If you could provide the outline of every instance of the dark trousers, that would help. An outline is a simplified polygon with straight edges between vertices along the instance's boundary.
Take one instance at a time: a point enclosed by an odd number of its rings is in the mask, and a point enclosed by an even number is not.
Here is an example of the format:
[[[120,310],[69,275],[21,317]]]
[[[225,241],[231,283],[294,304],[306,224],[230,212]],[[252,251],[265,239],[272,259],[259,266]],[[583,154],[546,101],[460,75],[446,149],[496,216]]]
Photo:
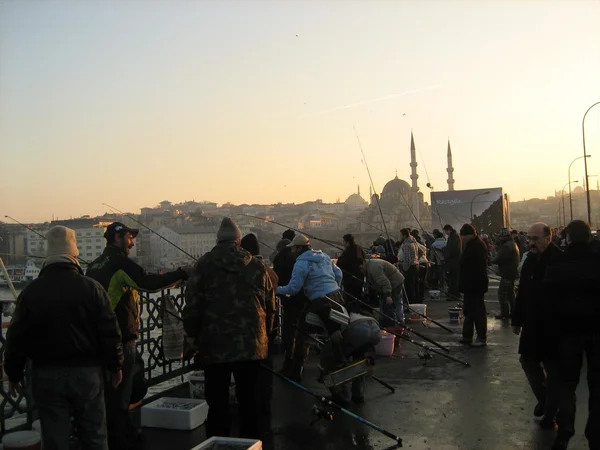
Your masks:
[[[419,266],[417,265],[412,265],[405,273],[405,287],[408,300],[410,304],[420,302],[420,289]]]
[[[261,371],[266,370],[261,368],[262,361],[240,361],[236,362],[210,365],[204,368],[205,380],[205,395],[209,408],[206,424],[206,431],[207,437],[218,436],[230,436],[231,419],[229,403],[229,392],[232,373],[236,384],[236,391],[240,417],[240,437],[255,439],[260,439],[260,418],[261,408],[260,399],[261,395],[260,382]]]
[[[548,419],[555,419],[557,414],[560,396],[559,362],[552,360],[547,360],[543,361],[540,359],[525,355],[520,355],[520,362],[529,384],[539,404],[545,405],[544,414]]]
[[[459,273],[458,268],[450,267],[446,267],[447,287],[448,301],[460,301],[459,277]]]
[[[515,281],[503,278],[500,281],[498,291],[498,297],[500,305],[501,311],[501,315],[507,319],[512,313],[514,309],[515,301]]]
[[[104,374],[101,367],[47,367],[33,370],[32,392],[39,414],[43,439],[43,446],[45,450],[68,450],[71,433],[71,418],[73,416],[78,437],[83,449],[108,450],[107,441],[105,406],[103,397],[104,385]]]
[[[560,367],[559,372],[561,387],[559,410],[557,419],[558,427],[558,434],[571,437],[575,432],[574,426],[576,411],[576,389],[579,382],[584,353],[587,360],[587,372],[589,395],[588,405],[589,413],[585,432],[585,436],[591,444],[598,446],[600,442],[600,335],[586,334],[588,335],[571,335],[563,336],[559,345]]]
[[[484,294],[472,294],[464,293],[463,312],[464,316],[463,327],[463,339],[468,340],[473,340],[473,328],[474,326],[477,333],[478,340],[483,341],[487,341],[487,315],[484,300]]]
[[[121,450],[130,447],[131,439],[135,437],[135,428],[131,420],[129,412],[129,407],[131,400],[134,377],[138,368],[136,362],[135,341],[131,341],[123,344],[123,348],[124,360],[122,370],[122,381],[116,390],[110,383],[105,384],[104,395],[106,409],[108,440],[108,445],[111,450]]]
[[[305,321],[307,299],[303,296],[295,296],[285,300],[283,307],[283,316],[282,333],[283,349],[285,357],[284,370],[294,370],[298,376],[302,372],[302,368],[310,350],[310,342],[305,337],[303,332],[297,329],[306,330]]]

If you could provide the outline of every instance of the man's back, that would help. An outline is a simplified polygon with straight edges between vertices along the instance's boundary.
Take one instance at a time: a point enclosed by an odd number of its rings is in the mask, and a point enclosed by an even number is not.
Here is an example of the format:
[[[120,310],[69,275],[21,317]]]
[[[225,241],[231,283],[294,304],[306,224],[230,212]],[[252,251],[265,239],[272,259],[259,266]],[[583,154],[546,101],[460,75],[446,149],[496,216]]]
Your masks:
[[[188,284],[184,314],[184,326],[188,335],[197,339],[201,361],[206,365],[239,361],[263,359],[267,356],[268,342],[267,337],[272,328],[275,307],[274,300],[274,290],[264,264],[244,250],[232,244],[219,244],[210,252],[201,258],[196,266]]]
[[[68,365],[105,365],[115,369],[120,364],[119,360],[122,356],[120,345],[120,335],[115,318],[101,286],[96,282],[82,275],[78,265],[61,263],[48,266],[43,269],[39,277],[35,280],[21,293],[12,324],[8,332],[7,339],[23,349],[26,355],[31,358],[35,367]],[[7,372],[12,370],[7,366]]]

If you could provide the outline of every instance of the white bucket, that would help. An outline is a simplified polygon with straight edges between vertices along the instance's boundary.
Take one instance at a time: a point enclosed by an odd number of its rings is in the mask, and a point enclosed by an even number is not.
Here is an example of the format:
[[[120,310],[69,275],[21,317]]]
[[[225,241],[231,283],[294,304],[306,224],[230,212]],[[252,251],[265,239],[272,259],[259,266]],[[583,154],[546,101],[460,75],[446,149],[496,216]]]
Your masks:
[[[5,450],[41,450],[41,435],[36,431],[30,430],[32,431],[19,431],[10,433],[5,435],[2,440],[3,448]]]
[[[424,319],[423,317],[418,314],[426,315],[427,305],[425,304],[411,304],[410,306],[411,310],[409,316],[410,320],[420,320]]]
[[[380,332],[381,336],[381,340],[375,347],[376,355],[380,356],[391,357],[394,351],[394,347],[395,335],[394,335],[383,330]]]

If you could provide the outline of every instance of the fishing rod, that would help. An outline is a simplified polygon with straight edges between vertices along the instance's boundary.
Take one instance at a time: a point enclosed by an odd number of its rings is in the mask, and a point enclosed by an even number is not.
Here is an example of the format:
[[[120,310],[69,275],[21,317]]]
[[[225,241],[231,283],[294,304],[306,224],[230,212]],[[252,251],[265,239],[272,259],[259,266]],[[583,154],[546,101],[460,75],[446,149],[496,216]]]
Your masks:
[[[24,227],[28,230],[45,239],[47,238],[42,234],[35,230],[29,226],[17,220],[10,216],[6,215],[4,217],[12,220],[18,224]]]
[[[406,204],[413,217],[416,221],[420,229],[425,233],[427,233],[427,232],[423,227],[421,223],[415,214],[412,208],[405,197],[401,190],[398,187],[398,191]]]
[[[357,220],[358,223],[364,224],[378,231],[385,233],[385,230],[363,221]],[[398,241],[397,237],[392,235],[391,237],[394,238],[395,241]]]
[[[22,223],[11,217],[12,216],[5,215],[4,217],[12,220],[18,224],[24,227],[28,230],[32,232],[46,240],[46,236],[40,233],[29,226]],[[81,262],[87,265],[91,264],[77,255],[77,259]],[[47,258],[42,258],[45,259]]]
[[[103,202],[102,205],[106,206],[114,211],[119,213],[124,216],[132,220],[145,228],[165,241],[170,244],[195,261],[199,260],[193,256],[174,243],[158,233],[138,220],[127,214]]]
[[[334,408],[350,417],[367,426],[368,426],[381,433],[393,440],[397,443],[399,447],[402,447],[402,439],[388,431],[378,426],[355,414],[338,404],[333,402],[325,397],[317,394],[304,386],[292,380],[280,373],[262,364],[262,368],[269,371],[277,377],[287,382],[306,393],[310,395],[322,403],[323,405]],[[327,417],[331,419],[333,418],[332,414],[327,416]]]
[[[255,235],[256,238],[258,243],[262,246],[264,246],[274,251],[276,251],[276,248],[273,247],[258,239],[257,233],[251,232],[250,233]],[[227,216],[221,215],[213,215],[209,217],[224,218]],[[217,232],[215,224],[211,225],[214,231]]]
[[[357,132],[356,128],[353,124],[353,127],[357,140],[363,159],[364,164],[367,171],[373,192],[375,192],[375,197],[379,212],[381,216],[384,229],[389,242],[391,240],[384,218],[380,204],[379,197],[376,193],[377,191],[375,188],[370,172],[360,139]],[[386,251],[387,253],[387,248]]]
[[[0,253],[0,256],[9,256],[20,257],[29,258],[40,259],[44,259],[46,258],[41,256],[27,255],[22,254],[6,253]]]
[[[311,239],[313,239],[327,244],[339,250],[344,251],[344,248],[338,246],[339,243],[322,239],[308,233],[302,230],[297,229],[276,221],[267,219],[262,217],[239,213],[238,216],[243,216],[257,219],[262,220],[268,223],[272,223],[292,230],[296,232],[304,235]]]

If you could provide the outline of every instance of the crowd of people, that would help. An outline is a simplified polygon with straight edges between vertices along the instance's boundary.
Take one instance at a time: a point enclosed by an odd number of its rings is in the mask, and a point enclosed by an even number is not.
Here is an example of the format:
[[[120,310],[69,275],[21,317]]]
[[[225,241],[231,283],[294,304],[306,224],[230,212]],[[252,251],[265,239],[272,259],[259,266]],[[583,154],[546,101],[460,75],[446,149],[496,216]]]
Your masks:
[[[488,288],[490,270],[499,277],[500,320],[511,321],[514,333],[520,335],[520,362],[537,402],[533,415],[541,417],[540,426],[546,429],[559,428],[553,450],[565,449],[574,433],[575,395],[585,354],[589,392],[589,417],[585,432],[592,450],[600,449],[600,393],[596,382],[600,369],[600,336],[594,328],[600,316],[597,288],[600,277],[600,245],[585,222],[575,220],[562,230],[553,230],[543,223],[533,224],[526,234],[503,229],[493,236],[480,236],[473,226],[465,223],[458,232],[450,224],[430,233],[404,228],[398,241],[381,237],[368,249],[361,247],[350,233],[343,236],[344,250],[335,261],[321,251],[313,249],[309,237],[287,229],[272,256],[272,268],[260,257],[260,243],[254,233],[243,236],[233,220],[224,217],[218,230],[216,246],[194,265],[163,274],[150,274],[128,257],[138,231],[117,222],[107,227],[105,253],[90,264],[85,275],[80,265],[75,231],[58,225],[47,232],[48,253],[40,276],[21,292],[7,336],[4,364],[12,396],[21,388],[27,358],[33,362],[33,393],[40,418],[45,449],[67,449],[71,433],[72,417],[83,448],[121,450],[139,447],[139,432],[130,420],[129,407],[139,395],[140,356],[136,350],[140,324],[139,290],[156,291],[186,280],[186,300],[182,318],[188,343],[194,349],[196,365],[204,370],[206,401],[210,405],[206,426],[207,436],[230,436],[229,388],[231,375],[235,378],[242,437],[259,438],[271,413],[273,370],[296,382],[302,382],[304,366],[311,346],[307,315],[315,316],[327,338],[319,359],[324,374],[355,361],[374,358],[374,347],[381,339],[380,328],[403,324],[406,305],[423,302],[426,290],[442,290],[447,300],[460,302],[464,315],[461,343],[481,348],[487,345],[487,313],[484,298]],[[342,406],[364,402],[364,377],[331,389],[331,399]],[[273,368],[278,326],[281,330],[284,359],[281,368]],[[277,305],[283,310],[282,322],[277,324]]]

